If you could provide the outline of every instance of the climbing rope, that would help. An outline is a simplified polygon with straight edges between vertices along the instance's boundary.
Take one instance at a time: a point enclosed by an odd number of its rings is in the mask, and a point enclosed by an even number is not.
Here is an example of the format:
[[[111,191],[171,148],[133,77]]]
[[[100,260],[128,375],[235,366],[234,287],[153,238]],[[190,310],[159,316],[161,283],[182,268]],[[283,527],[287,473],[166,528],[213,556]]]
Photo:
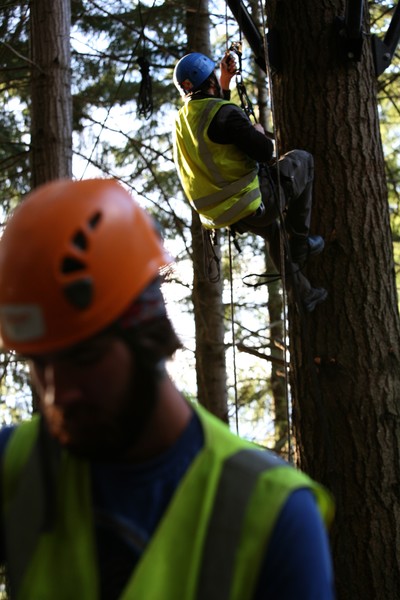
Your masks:
[[[276,133],[275,107],[272,89],[272,84],[269,87],[269,95],[272,119],[272,126],[275,143],[276,167],[276,185],[273,185],[275,198],[274,199],[278,210],[280,227],[280,269],[282,285],[283,330],[284,341],[288,339],[287,323],[288,317],[287,312],[287,295],[286,284],[285,261],[286,253],[290,254],[289,245],[282,210],[282,193],[279,163],[280,151],[278,137]],[[292,423],[289,396],[289,368],[286,356],[286,343],[285,341],[284,356],[284,370],[285,392],[286,415],[288,432],[288,458],[289,462],[293,462],[292,432]],[[272,81],[272,75],[266,36],[263,36],[264,50],[264,56],[267,76],[270,82]],[[266,32],[266,27],[265,14],[262,0],[259,0],[259,6],[262,31]],[[269,170],[266,171],[270,174]]]
[[[236,346],[235,325],[234,302],[233,283],[232,252],[232,242],[230,234],[229,239],[228,245],[229,249],[229,260],[230,282],[230,299],[231,321],[231,337],[232,341],[233,361],[234,387],[234,395],[235,417],[236,431],[239,436],[239,420],[238,416],[239,408],[238,402],[237,379],[236,356]]]
[[[272,189],[274,189],[274,201],[277,205],[280,227],[280,274],[274,274],[265,273],[260,276],[268,280],[257,285],[264,285],[280,279],[282,280],[282,284],[283,298],[282,302],[283,312],[283,330],[284,339],[287,339],[287,299],[285,265],[285,256],[290,253],[287,235],[284,224],[284,217],[282,213],[282,190],[280,181],[279,158],[279,148],[277,138],[275,134],[275,112],[272,91],[270,87],[269,91],[273,128],[273,137],[275,141],[276,167],[276,182],[272,182]],[[229,48],[227,43],[227,52],[233,52],[237,55],[239,64],[236,75],[236,86],[241,105],[246,115],[256,123],[258,122],[253,107],[246,90],[242,75],[242,52],[241,25],[238,21],[239,29],[239,42],[232,42]],[[293,453],[291,435],[291,417],[289,397],[289,370],[284,349],[285,399],[287,411],[288,441],[288,457],[289,461],[293,462]],[[267,70],[267,76],[271,82],[271,71],[267,45],[265,36],[263,36],[265,62]],[[260,1],[261,6],[260,10],[262,21],[262,31],[266,30],[264,11],[261,0]],[[267,167],[265,170],[268,176],[271,177],[270,171]],[[226,39],[228,40],[228,30]]]

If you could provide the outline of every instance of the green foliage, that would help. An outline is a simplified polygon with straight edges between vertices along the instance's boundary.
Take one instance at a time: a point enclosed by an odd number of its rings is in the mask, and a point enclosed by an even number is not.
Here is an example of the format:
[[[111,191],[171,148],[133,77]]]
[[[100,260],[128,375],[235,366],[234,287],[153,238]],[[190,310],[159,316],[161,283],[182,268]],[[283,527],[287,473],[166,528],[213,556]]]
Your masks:
[[[172,160],[171,137],[173,114],[181,102],[171,80],[174,64],[186,51],[185,23],[183,17],[185,2],[133,3],[129,0],[72,0],[72,47],[74,154],[74,177],[111,175],[119,178],[155,216],[166,239],[172,240],[182,262],[190,252],[190,236],[188,228],[192,216],[183,197]],[[31,66],[28,45],[29,2],[8,1],[0,7],[0,98],[3,108],[0,118],[0,200],[3,218],[29,188],[29,79]],[[400,241],[398,135],[399,107],[398,57],[396,53],[390,67],[379,78],[380,119],[385,153],[394,241]],[[268,350],[269,333],[258,335],[260,327],[264,327],[266,310],[263,301],[249,303],[248,298],[235,296],[238,342]],[[214,57],[222,56],[226,42],[238,38],[237,26],[229,21],[228,41],[226,36],[225,11],[218,3],[210,3],[211,22],[222,26],[214,37],[216,43]],[[385,1],[370,2],[372,30],[382,38],[393,13],[393,4]],[[138,114],[139,97],[145,80],[138,61],[144,57],[148,61],[153,111],[147,119]],[[243,276],[254,271],[254,255],[262,257],[263,249],[259,240],[243,238],[239,241],[242,248],[251,247],[251,256],[237,258],[236,265],[251,261],[245,272],[235,276],[239,278],[235,290],[244,289]],[[270,392],[266,383],[260,389],[252,382],[246,382],[246,373],[241,373],[240,405],[251,397],[260,397],[268,405]],[[9,378],[15,376],[17,387],[30,398],[22,373],[12,361],[7,367],[9,375],[2,380],[2,398],[6,397]],[[244,77],[253,98],[256,94],[249,69],[251,62],[246,53]],[[225,242],[223,250],[222,276],[229,279],[228,250]],[[254,293],[266,299],[268,291]],[[249,309],[254,323],[248,324]],[[397,262],[400,252],[395,245]]]
[[[26,99],[29,93],[29,73],[30,63],[29,59],[28,36],[29,2],[27,0],[20,2],[9,2],[3,3],[1,8],[0,33],[0,88],[2,92],[7,91],[12,95],[16,95],[20,98]]]
[[[9,2],[1,7],[0,33],[0,101],[3,109],[0,116],[0,200],[4,216],[16,203],[19,198],[27,189],[29,174],[29,156],[28,121],[26,102],[29,92],[29,57],[27,30],[28,16],[28,2]]]
[[[26,363],[20,360],[16,360],[15,356],[11,353],[2,353],[0,356],[0,424],[2,425],[26,419],[32,410],[31,403],[31,392],[29,380],[28,369]]]
[[[385,158],[386,178],[388,189],[388,195],[391,218],[391,225],[394,244],[394,254],[397,277],[397,287],[400,291],[400,203],[400,177],[399,144],[400,92],[400,55],[396,49],[390,65],[378,78],[379,120]],[[383,41],[392,19],[395,7],[393,3],[385,0],[369,2],[370,7],[371,27],[373,33]]]

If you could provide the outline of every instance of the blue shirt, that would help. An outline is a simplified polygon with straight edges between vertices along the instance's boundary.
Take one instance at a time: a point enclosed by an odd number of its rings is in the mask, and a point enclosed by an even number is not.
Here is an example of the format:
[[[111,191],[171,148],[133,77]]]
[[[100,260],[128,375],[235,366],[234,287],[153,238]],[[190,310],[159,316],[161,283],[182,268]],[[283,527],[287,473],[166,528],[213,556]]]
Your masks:
[[[190,423],[174,446],[160,456],[139,466],[122,464],[106,463],[92,465],[92,482],[102,600],[112,600],[117,599],[141,554],[156,528],[184,474],[203,444],[203,433],[199,418],[195,414]],[[294,492],[287,501],[279,517],[265,552],[265,556],[253,600],[330,600],[334,598],[332,565],[327,535],[312,493],[305,489]],[[13,428],[7,427],[0,430],[0,453],[1,456]],[[4,563],[4,543],[0,547],[0,560]]]

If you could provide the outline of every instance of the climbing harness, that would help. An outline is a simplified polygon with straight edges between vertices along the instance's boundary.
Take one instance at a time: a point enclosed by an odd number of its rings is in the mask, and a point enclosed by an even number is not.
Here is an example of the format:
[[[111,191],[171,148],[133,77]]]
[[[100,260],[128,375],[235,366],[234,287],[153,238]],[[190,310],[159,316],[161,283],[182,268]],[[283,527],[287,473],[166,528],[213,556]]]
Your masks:
[[[216,250],[218,246],[218,230],[206,230],[203,226],[200,231],[202,231],[204,259],[204,274],[206,279],[211,283],[217,283],[220,279],[220,264],[221,260]]]

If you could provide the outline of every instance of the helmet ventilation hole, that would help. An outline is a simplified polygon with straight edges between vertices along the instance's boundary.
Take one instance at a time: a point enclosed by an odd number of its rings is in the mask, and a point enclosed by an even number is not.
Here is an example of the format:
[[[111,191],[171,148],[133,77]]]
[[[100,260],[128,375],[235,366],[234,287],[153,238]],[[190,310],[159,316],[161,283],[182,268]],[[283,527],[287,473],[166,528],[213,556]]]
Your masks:
[[[94,229],[97,227],[102,217],[102,216],[101,212],[97,211],[99,212],[94,213],[90,219],[88,221],[88,227],[93,230]]]
[[[76,281],[72,282],[64,286],[64,292],[65,296],[71,305],[72,304],[75,308],[82,309],[87,309],[91,305],[93,298],[93,283],[91,277],[86,277]]]
[[[63,259],[61,267],[61,273],[66,274],[84,270],[86,266],[83,262],[76,258],[74,257],[68,256]]]
[[[86,250],[88,246],[88,242],[87,237],[83,231],[82,230],[78,230],[75,234],[72,239],[72,244],[77,248],[80,250]]]

